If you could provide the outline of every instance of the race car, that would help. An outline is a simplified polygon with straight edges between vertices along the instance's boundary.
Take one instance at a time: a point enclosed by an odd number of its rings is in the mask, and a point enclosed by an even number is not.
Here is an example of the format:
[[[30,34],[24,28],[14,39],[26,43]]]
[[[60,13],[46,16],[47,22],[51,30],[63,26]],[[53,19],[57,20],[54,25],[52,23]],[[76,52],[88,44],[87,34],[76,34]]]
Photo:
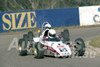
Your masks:
[[[31,31],[28,32],[28,34],[24,34],[22,39],[19,39],[18,43],[19,55],[22,56],[27,55],[27,53],[31,51],[34,54],[35,58],[39,59],[42,58],[47,55],[47,56],[62,57],[66,57],[79,56],[83,56],[85,52],[85,44],[83,39],[81,38],[77,38],[74,43],[73,45],[70,40],[69,30],[67,29],[66,29],[62,32],[59,34],[57,34],[55,30],[51,28],[51,26],[48,22],[44,22],[42,25],[41,31],[39,30],[38,29],[39,35],[35,37],[33,32]]]

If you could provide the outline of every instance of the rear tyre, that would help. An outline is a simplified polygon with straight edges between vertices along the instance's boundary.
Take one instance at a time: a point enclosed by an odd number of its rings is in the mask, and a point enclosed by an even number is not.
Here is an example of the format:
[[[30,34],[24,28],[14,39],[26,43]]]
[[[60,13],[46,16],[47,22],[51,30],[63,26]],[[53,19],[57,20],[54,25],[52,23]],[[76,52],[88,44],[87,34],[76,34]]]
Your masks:
[[[77,56],[83,56],[85,52],[85,44],[83,39],[79,38],[75,40],[75,44],[77,45],[74,46],[77,52]]]
[[[35,44],[34,54],[35,58],[40,59],[44,58],[44,50],[42,44],[38,42],[38,43]]]
[[[33,39],[34,35],[32,31],[29,31],[28,34],[28,39],[29,41],[33,41]]]
[[[26,50],[27,46],[25,43],[25,40],[24,39],[20,39],[18,43],[18,47],[19,53],[20,56],[24,56],[27,55],[27,48]]]
[[[63,39],[63,43],[69,42],[70,40],[69,30],[67,29],[66,29],[62,32],[61,33]]]
[[[26,44],[28,41],[28,36],[29,35],[25,34],[24,33],[23,38],[25,41]]]

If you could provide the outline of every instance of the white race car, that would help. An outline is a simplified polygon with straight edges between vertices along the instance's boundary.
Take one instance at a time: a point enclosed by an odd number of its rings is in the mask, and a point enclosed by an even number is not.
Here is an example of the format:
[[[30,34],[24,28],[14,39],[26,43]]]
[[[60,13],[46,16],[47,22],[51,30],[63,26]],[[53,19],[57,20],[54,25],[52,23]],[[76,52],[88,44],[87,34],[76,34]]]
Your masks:
[[[29,34],[24,34],[22,39],[19,40],[18,44],[19,54],[20,56],[27,55],[28,52],[31,51],[32,51],[36,59],[37,58],[44,58],[45,55],[57,57],[71,57],[74,53],[75,57],[76,55],[79,56],[83,56],[85,52],[85,44],[83,40],[83,39],[80,38],[76,39],[74,44],[71,44],[69,35],[69,31],[66,29],[58,35],[59,34],[54,35],[56,36],[52,38],[47,37],[47,35],[49,34],[44,32],[46,32],[44,28],[45,24],[50,24],[46,22],[47,23],[43,23],[42,28],[42,32],[38,34],[40,35],[36,37],[35,38],[33,32],[31,31],[27,33]],[[46,36],[45,36],[43,35],[47,34]],[[52,30],[51,28],[50,30]]]

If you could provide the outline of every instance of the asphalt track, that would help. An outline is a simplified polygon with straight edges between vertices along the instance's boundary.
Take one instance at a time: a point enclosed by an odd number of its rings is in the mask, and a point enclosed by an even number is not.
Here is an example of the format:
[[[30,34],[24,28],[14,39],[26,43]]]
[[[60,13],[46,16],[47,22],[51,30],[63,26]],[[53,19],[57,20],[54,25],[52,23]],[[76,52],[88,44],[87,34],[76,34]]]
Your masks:
[[[16,34],[2,35],[4,34],[0,35],[0,67],[100,67],[100,57],[98,56],[97,56],[94,58],[89,58],[91,57],[85,58],[60,58],[46,57],[43,59],[36,59],[35,60],[34,55],[20,56],[18,55],[18,51],[15,49],[14,48],[9,51],[8,52],[8,48],[14,38],[22,38],[22,35],[27,32],[23,32],[25,33],[16,33],[18,34],[14,33]],[[75,29],[71,29],[69,30],[71,39],[73,42],[74,40],[75,39],[79,37],[83,38],[86,42],[87,41],[99,36],[100,36],[100,27],[96,27],[94,28],[87,28]]]

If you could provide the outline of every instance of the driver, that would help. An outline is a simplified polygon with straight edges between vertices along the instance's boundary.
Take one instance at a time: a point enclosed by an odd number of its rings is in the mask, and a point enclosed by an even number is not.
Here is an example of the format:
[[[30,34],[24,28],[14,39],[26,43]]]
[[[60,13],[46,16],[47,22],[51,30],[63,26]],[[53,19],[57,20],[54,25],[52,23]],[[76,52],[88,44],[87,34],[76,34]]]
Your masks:
[[[56,31],[54,29],[50,29],[48,32],[48,38],[47,38],[43,40],[50,41],[54,41],[59,42],[60,40],[56,35]]]
[[[51,29],[51,25],[50,24],[46,24],[45,27],[45,29]]]
[[[54,29],[50,29],[48,33],[48,38],[50,38],[51,39],[56,37],[56,31]]]
[[[45,36],[47,37],[43,36],[43,40],[46,40],[51,41],[55,39],[56,37],[56,31],[54,29],[50,29],[48,32],[47,36]]]
[[[44,36],[47,37],[48,36],[48,32],[51,28],[51,25],[50,24],[46,24],[45,27],[44,32]]]
[[[41,39],[42,40],[48,38],[48,33],[51,28],[51,25],[48,23],[46,24],[45,25],[40,37]]]

